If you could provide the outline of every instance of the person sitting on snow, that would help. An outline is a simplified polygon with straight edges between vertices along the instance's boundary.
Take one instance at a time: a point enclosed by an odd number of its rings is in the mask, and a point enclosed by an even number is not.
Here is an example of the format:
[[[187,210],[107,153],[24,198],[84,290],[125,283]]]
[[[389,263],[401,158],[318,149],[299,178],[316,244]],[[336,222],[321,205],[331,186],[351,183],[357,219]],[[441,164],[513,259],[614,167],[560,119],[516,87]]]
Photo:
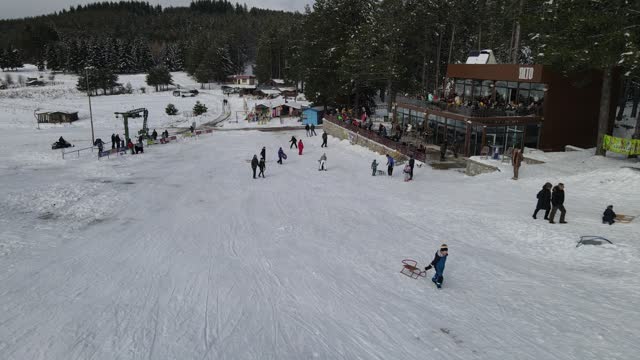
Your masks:
[[[603,217],[602,219],[603,223],[607,223],[610,225],[611,225],[616,222],[615,221],[616,215],[614,211],[613,210],[613,205],[609,205],[604,212]]]

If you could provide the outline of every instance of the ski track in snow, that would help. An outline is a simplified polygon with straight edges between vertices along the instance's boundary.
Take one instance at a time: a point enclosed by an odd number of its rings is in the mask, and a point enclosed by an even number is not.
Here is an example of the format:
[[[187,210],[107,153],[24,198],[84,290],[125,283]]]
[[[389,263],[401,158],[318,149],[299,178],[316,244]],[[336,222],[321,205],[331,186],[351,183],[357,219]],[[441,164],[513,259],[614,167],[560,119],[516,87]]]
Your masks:
[[[506,172],[468,178],[457,172],[416,168],[415,181],[404,183],[400,175],[371,177],[369,167],[374,156],[384,164],[382,156],[330,137],[328,149],[320,149],[321,137],[307,138],[303,132],[264,133],[250,132],[219,132],[205,138],[150,148],[144,155],[119,157],[100,161],[90,158],[66,160],[27,153],[14,157],[4,154],[0,175],[0,358],[10,360],[37,359],[429,359],[631,359],[637,357],[640,317],[637,305],[640,297],[638,223],[603,225],[598,221],[605,206],[612,202],[621,213],[638,214],[640,172],[603,165],[586,154],[564,154],[544,165],[524,165],[519,182],[510,181]],[[553,225],[531,218],[537,191],[546,180],[567,184],[567,225]],[[431,270],[425,279],[413,280],[400,274],[402,258],[414,258],[424,267],[443,241],[451,250],[442,291],[433,287]],[[267,149],[266,179],[252,179],[248,159],[264,145]],[[575,247],[580,235],[602,235],[614,241],[613,245]],[[306,142],[303,156],[285,146],[292,133]],[[47,129],[30,140],[46,146],[56,129]],[[317,158],[326,151],[328,172],[317,172]],[[279,145],[289,155],[283,166],[274,162]],[[11,136],[26,139],[27,130],[17,127]],[[4,136],[0,143],[19,143]]]

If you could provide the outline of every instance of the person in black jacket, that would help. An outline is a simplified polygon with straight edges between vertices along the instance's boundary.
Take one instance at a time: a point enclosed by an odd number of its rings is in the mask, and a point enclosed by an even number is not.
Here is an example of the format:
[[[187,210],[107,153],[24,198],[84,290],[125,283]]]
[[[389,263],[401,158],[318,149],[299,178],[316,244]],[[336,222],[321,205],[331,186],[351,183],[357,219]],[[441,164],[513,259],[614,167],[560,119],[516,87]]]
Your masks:
[[[552,208],[549,220],[550,223],[554,224],[554,218],[557,211],[560,210],[561,213],[559,222],[562,224],[568,223],[565,220],[566,211],[563,204],[564,204],[565,195],[564,192],[564,184],[560,183],[554,187],[551,200],[552,204]]]
[[[317,136],[316,132],[315,131],[315,124],[311,124],[310,129],[310,136]]]
[[[408,164],[410,167],[409,180],[413,180],[413,176],[414,170],[415,160],[413,155],[411,155],[409,160]]]
[[[265,178],[264,172],[266,167],[265,159],[263,158],[261,158],[259,162],[258,166],[260,170],[258,176],[258,177],[263,176],[261,177]]]
[[[328,136],[325,130],[322,135],[322,143],[321,147],[327,147],[327,142]]]
[[[305,125],[306,135],[308,138],[310,135],[310,126],[311,125],[307,124]]]
[[[549,213],[551,208],[551,192],[552,184],[547,182],[539,192],[538,191],[537,197],[538,201],[537,202],[536,208],[533,214],[533,218],[537,220],[537,214],[539,210],[545,210],[544,220],[548,220]]]
[[[263,147],[260,153],[261,157],[261,159],[266,159],[266,149],[267,148]]]
[[[298,145],[297,147],[297,138],[296,140],[295,136],[292,136],[290,140],[291,146],[290,144],[290,149],[294,147],[295,146],[297,150]]]
[[[603,217],[602,219],[603,223],[607,223],[610,225],[611,225],[616,222],[615,221],[616,215],[614,211],[613,210],[613,205],[609,205],[604,212]]]
[[[116,145],[115,140],[115,134],[112,134],[111,137],[111,141],[112,149],[115,149]]]
[[[254,155],[254,156],[251,162],[251,166],[253,173],[253,178],[256,179],[256,172],[259,162],[257,156],[258,155]]]

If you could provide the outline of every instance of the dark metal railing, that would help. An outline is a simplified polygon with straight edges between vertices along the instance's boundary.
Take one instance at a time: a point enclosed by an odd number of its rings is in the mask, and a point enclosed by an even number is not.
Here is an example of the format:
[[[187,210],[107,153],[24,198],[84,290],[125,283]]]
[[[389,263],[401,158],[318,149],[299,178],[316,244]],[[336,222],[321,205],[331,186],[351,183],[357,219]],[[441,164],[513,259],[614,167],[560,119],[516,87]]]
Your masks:
[[[401,104],[406,104],[411,105],[429,110],[448,112],[470,117],[510,117],[533,116],[540,116],[542,111],[541,106],[537,105],[530,107],[520,107],[513,109],[504,106],[494,107],[487,107],[458,105],[444,101],[430,102],[425,100],[403,97],[397,97],[396,101],[401,107]]]

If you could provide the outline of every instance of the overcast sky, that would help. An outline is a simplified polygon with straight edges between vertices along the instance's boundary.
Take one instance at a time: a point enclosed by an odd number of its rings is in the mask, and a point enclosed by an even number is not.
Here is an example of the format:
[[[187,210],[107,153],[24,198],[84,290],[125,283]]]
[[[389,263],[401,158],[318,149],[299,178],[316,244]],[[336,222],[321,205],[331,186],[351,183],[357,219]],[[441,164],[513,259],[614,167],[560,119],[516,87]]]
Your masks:
[[[0,19],[17,18],[29,16],[33,16],[42,15],[68,8],[73,5],[100,2],[104,0],[0,0]],[[256,7],[280,10],[294,10],[303,11],[306,4],[312,4],[314,0],[246,0],[237,2],[246,3],[248,7]],[[188,6],[191,0],[147,0],[151,4],[156,5],[158,4],[164,7],[173,6]]]

